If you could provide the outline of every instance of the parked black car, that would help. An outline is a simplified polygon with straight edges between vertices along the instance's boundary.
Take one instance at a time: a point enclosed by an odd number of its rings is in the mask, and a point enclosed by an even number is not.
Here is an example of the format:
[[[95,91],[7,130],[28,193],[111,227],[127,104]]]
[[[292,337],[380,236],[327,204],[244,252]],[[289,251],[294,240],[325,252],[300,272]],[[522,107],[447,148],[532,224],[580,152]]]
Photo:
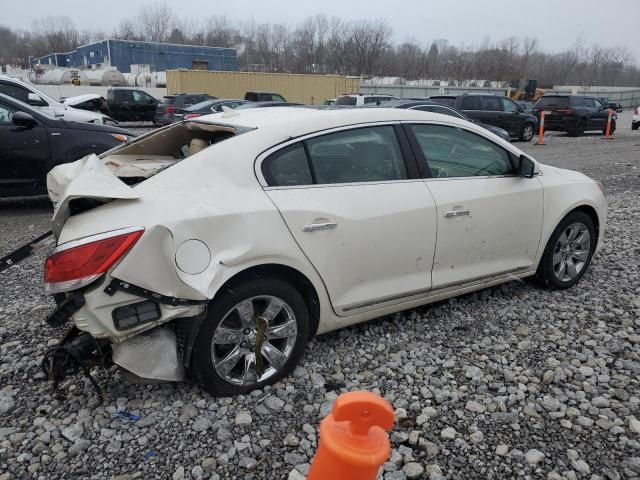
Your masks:
[[[621,104],[622,103],[610,101],[608,102],[607,103],[607,107],[616,111],[616,112],[620,112],[624,109],[623,108]]]
[[[507,141],[510,141],[510,136],[508,132],[501,128],[486,124],[481,123],[470,118],[452,107],[434,102],[417,100],[401,100],[397,101],[385,102],[379,106],[390,108],[400,108],[409,109],[432,112],[451,116],[476,123],[478,125],[497,135]]]
[[[183,109],[176,109],[174,115],[174,122],[195,117],[209,114],[222,112],[223,107],[235,108],[248,102],[246,100],[236,99],[212,99],[204,101]]]
[[[282,101],[284,102],[272,101],[260,101],[258,102],[246,102],[236,108],[239,109],[245,109],[256,108],[273,107],[296,106],[305,106],[304,104]]]
[[[589,130],[599,130],[605,132],[608,118],[608,107],[604,104],[598,98],[578,95],[543,95],[534,105],[533,112],[539,120],[542,111],[545,111],[544,130],[564,131],[573,136],[577,136]],[[611,132],[615,131],[617,115],[613,115],[611,125]]]
[[[98,154],[110,149],[136,136],[125,129],[98,124],[71,122],[51,117],[28,105],[11,97],[0,94],[0,197],[22,196],[46,194],[46,175],[56,165],[74,161],[92,153]]]
[[[116,120],[121,122],[144,121],[153,121],[159,100],[142,90],[137,88],[121,87],[112,87],[107,90],[107,104],[110,116]]]
[[[269,101],[272,102],[286,102],[285,98],[281,95],[277,93],[272,92],[256,91],[250,91],[246,93],[244,99],[248,101],[257,102]]]
[[[180,93],[182,94],[170,95],[163,97],[162,101],[157,105],[153,121],[156,126],[163,126],[171,124],[174,120],[173,116],[177,109],[178,110],[185,109],[191,106],[202,102],[206,100],[218,98],[205,93]]]
[[[452,107],[462,112],[468,117],[476,121],[501,128],[507,131],[512,138],[518,138],[523,141],[530,141],[533,137],[537,123],[536,117],[523,111],[523,108],[507,97],[491,94],[462,94],[457,96],[443,95],[433,96],[428,99],[437,103],[441,103]]]

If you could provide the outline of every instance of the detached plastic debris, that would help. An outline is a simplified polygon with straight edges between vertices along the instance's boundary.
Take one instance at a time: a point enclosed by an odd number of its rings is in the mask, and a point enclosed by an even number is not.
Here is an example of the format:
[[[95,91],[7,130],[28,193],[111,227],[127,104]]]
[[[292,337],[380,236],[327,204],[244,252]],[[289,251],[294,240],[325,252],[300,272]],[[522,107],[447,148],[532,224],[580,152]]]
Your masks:
[[[137,415],[124,411],[120,411],[112,414],[113,417],[118,418],[125,421],[137,421],[141,419],[141,416]]]
[[[148,450],[144,455],[144,459],[145,461],[149,461],[152,457],[156,456],[156,452],[152,450]]]

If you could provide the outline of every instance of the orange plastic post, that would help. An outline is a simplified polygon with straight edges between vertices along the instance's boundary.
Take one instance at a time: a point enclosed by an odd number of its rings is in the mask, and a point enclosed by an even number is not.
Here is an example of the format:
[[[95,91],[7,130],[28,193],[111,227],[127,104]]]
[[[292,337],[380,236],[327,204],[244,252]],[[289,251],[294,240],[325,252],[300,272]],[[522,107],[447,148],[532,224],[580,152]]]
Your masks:
[[[320,424],[320,436],[318,449],[308,473],[307,480],[374,480],[381,465],[389,458],[391,449],[387,432],[392,428],[394,421],[394,412],[392,406],[380,396],[369,392],[360,391],[342,394],[336,399],[331,413]]]
[[[538,137],[538,145],[543,145],[544,122],[545,115],[545,111],[541,109],[540,115],[540,119]]]
[[[605,139],[609,139],[610,138],[611,128],[611,121],[612,119],[613,111],[612,109],[608,109],[608,116],[605,134]]]

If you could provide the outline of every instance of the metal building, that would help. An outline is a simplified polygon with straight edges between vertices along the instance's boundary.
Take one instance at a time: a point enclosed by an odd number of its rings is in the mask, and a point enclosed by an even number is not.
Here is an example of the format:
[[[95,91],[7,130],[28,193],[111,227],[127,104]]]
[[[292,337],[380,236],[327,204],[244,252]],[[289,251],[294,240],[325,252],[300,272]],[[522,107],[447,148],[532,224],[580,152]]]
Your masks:
[[[237,51],[232,48],[211,47],[201,46],[110,39],[78,47],[73,51],[65,53],[53,53],[40,57],[31,59],[31,65],[48,65],[54,67],[96,68],[113,67],[123,73],[131,73],[131,65],[149,65],[151,71],[164,71],[168,69],[188,69],[230,71],[238,71]]]

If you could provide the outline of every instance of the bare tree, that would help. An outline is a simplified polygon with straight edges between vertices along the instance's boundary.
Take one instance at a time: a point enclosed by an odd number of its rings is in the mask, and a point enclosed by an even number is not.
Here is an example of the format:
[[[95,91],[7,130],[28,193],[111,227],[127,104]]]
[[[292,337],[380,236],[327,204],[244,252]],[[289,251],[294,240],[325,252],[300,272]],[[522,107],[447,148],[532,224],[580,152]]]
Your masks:
[[[145,40],[153,42],[164,42],[169,36],[171,32],[174,14],[170,8],[166,3],[155,3],[155,4],[143,7],[137,18],[137,20],[141,26],[141,30],[144,36]]]

